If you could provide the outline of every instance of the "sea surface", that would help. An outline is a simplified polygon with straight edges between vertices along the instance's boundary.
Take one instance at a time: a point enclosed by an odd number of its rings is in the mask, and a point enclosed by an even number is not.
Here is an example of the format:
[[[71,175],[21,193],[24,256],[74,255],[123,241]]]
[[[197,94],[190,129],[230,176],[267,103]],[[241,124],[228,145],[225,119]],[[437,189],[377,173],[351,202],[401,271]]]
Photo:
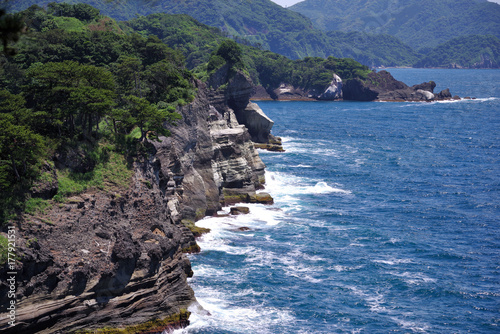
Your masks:
[[[285,153],[259,152],[267,167],[265,188],[275,199],[274,206],[250,205],[250,215],[203,219],[197,225],[211,228],[212,232],[199,239],[202,253],[190,256],[195,276],[189,281],[200,304],[191,306],[191,324],[184,333],[500,333],[500,70],[464,70],[390,69],[396,78],[410,85],[432,80],[437,82],[436,92],[449,87],[453,95],[477,97],[473,100],[425,103],[335,102],[259,102],[260,107],[275,123],[272,133],[283,138]]]

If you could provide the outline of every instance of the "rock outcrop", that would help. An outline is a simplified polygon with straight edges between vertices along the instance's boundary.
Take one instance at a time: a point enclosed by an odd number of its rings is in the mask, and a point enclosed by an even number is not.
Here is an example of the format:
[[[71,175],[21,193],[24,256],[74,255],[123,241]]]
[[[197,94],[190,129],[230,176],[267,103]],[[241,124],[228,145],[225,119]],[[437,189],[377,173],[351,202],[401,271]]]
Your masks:
[[[257,87],[252,96],[252,100],[274,100],[297,101],[336,100],[341,100],[343,96],[342,88],[343,86],[342,79],[337,75],[333,73],[333,78],[329,85],[320,89],[305,89],[286,83],[282,83],[278,88],[265,90],[262,86]]]
[[[365,80],[357,78],[343,81],[340,77],[335,74],[333,79],[329,86],[320,91],[314,90],[305,90],[283,82],[278,88],[272,90],[259,87],[256,91],[251,100],[277,100],[294,101],[341,100],[364,101],[431,101],[452,99],[448,89],[436,94],[434,93],[435,83],[431,81],[410,87],[404,83],[395,79],[388,71],[382,71],[378,72],[371,72]]]
[[[444,90],[438,94],[434,94],[435,83],[431,81],[410,87],[402,82],[397,80],[387,71],[371,72],[365,80],[357,79],[348,80],[343,87],[344,100],[367,101],[430,101],[452,99],[448,89]]]
[[[251,102],[243,109],[237,110],[235,114],[237,119],[240,124],[244,124],[247,128],[251,136],[252,140],[257,143],[267,143],[271,134],[271,130],[274,124],[274,123],[262,110],[256,103]]]
[[[268,134],[272,121],[260,114],[257,107],[249,103],[251,83],[242,73],[236,73],[227,84],[209,89],[202,82],[197,82],[198,95],[192,103],[179,109],[183,119],[174,127],[169,125],[172,136],[148,143],[149,151],[133,163],[133,175],[127,188],[114,187],[105,192],[96,189],[73,197],[60,204],[55,203],[48,211],[33,216],[27,215],[15,224],[18,260],[16,264],[16,326],[9,326],[7,313],[1,313],[0,328],[4,333],[69,333],[79,330],[93,330],[104,327],[121,328],[151,322],[158,334],[171,325],[164,325],[170,319],[178,319],[177,326],[187,325],[185,308],[194,301],[194,293],[187,283],[187,277],[192,275],[190,263],[184,253],[198,250],[193,232],[186,226],[207,215],[214,215],[224,203],[253,202],[273,203],[271,197],[257,193],[264,183],[264,166],[253,144],[251,135],[244,125],[239,124],[236,114],[251,111],[247,126],[259,136]],[[0,289],[0,302],[8,306],[7,286],[3,280]],[[1,277],[7,277],[8,267],[4,266],[0,271]],[[51,191],[42,191],[44,197]]]
[[[317,97],[317,99],[322,100],[339,100],[343,98],[343,94],[342,90],[343,86],[342,80],[338,75],[334,74],[333,75],[333,80],[325,91]]]

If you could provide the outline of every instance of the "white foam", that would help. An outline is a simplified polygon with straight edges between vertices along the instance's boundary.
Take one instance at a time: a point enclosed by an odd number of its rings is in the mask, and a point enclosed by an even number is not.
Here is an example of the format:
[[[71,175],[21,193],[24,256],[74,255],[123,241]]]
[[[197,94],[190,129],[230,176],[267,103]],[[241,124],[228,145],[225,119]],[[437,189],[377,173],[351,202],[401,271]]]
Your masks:
[[[287,173],[271,172],[266,172],[266,190],[270,192],[277,200],[281,199],[292,200],[293,196],[307,194],[328,194],[332,193],[345,194],[351,194],[351,191],[340,188],[336,186],[328,185],[327,182],[298,177]],[[314,183],[314,186],[309,184]]]
[[[395,317],[390,318],[397,323],[398,323],[398,325],[407,330],[411,330],[413,332],[422,333],[426,333],[430,328],[428,325],[424,324],[420,324],[414,321],[403,320]]]
[[[298,164],[299,165],[288,166],[291,168],[312,168],[314,167],[310,165]]]
[[[395,272],[391,272],[389,273],[393,275],[402,278],[407,284],[414,285],[420,285],[430,283],[434,283],[438,280],[427,276],[422,273],[413,273],[407,272],[399,273]]]
[[[190,317],[190,325],[183,330],[175,333],[187,333],[191,330],[206,328],[213,328],[221,332],[271,333],[270,328],[274,325],[295,321],[290,311],[276,308],[263,306],[259,304],[243,307],[233,305],[233,301],[243,296],[251,295],[255,293],[252,289],[246,289],[236,295],[228,293],[208,287],[195,287],[198,302],[191,305],[188,310],[192,313]]]
[[[386,264],[391,265],[404,264],[408,263],[412,263],[414,262],[410,259],[402,259],[390,258],[388,259],[383,259],[373,260],[373,262],[378,263]]]
[[[334,265],[334,266],[329,268],[329,270],[334,270],[338,272],[350,271],[357,270],[358,270],[364,267],[364,265],[355,266],[349,267],[351,266]]]
[[[382,312],[387,313],[391,313],[392,310],[389,309],[384,306],[385,302],[384,296],[382,293],[378,292],[371,293],[363,291],[356,287],[352,286],[347,286],[355,295],[362,298],[373,313],[378,313]]]
[[[451,103],[470,102],[485,102],[492,101],[500,99],[496,97],[491,97],[487,98],[482,98],[466,99],[462,98],[457,100],[444,100],[431,102],[433,103],[437,103],[442,104]]]

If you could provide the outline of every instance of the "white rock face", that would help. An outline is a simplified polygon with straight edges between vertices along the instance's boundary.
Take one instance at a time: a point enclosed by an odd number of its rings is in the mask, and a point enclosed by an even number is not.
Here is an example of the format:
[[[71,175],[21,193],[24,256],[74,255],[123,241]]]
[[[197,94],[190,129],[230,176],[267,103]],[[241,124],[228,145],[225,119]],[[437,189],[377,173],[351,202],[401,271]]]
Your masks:
[[[254,142],[262,143],[267,142],[270,134],[271,128],[273,127],[274,123],[261,109],[256,103],[249,102],[245,109],[237,113],[236,116],[240,124],[244,124],[248,130]]]
[[[333,100],[340,99],[343,97],[342,90],[342,80],[338,75],[334,74],[333,75],[333,79],[329,86],[319,97],[320,100]]]
[[[422,94],[424,96],[425,100],[429,101],[434,99],[435,97],[436,96],[432,93],[431,92],[420,89],[416,91],[418,92],[416,93]]]

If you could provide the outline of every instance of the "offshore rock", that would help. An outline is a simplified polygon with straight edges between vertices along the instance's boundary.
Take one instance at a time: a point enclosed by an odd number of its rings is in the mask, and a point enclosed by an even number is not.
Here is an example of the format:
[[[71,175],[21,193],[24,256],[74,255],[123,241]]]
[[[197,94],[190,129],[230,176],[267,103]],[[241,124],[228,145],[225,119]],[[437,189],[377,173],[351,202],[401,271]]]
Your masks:
[[[430,101],[451,99],[451,95],[448,90],[438,94],[434,94],[433,91],[436,85],[433,81],[416,85],[410,87],[402,82],[397,80],[387,71],[382,71],[378,72],[371,72],[368,76],[366,80],[356,79],[348,80],[343,87],[344,100],[367,101]]]
[[[233,215],[248,214],[250,211],[251,210],[247,207],[239,206],[235,206],[237,207],[231,207],[230,210],[230,214]]]

